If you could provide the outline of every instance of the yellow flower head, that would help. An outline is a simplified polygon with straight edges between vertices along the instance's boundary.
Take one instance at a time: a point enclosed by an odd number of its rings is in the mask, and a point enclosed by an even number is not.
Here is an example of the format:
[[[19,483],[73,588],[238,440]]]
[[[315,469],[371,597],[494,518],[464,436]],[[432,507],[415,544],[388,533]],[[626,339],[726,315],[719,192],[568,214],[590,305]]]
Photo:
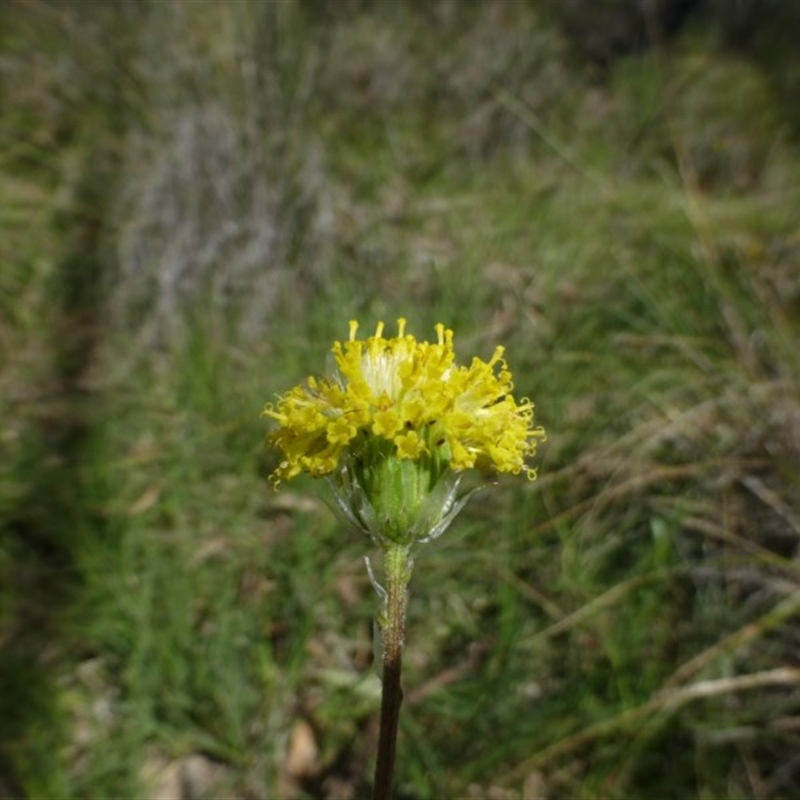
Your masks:
[[[530,400],[514,401],[512,377],[503,358],[503,348],[498,346],[488,363],[474,357],[469,367],[456,364],[452,331],[436,325],[437,343],[421,342],[405,332],[405,319],[400,318],[396,338],[383,338],[384,323],[379,323],[375,334],[363,341],[356,338],[358,323],[351,320],[349,341],[332,345],[337,374],[325,379],[310,378],[280,397],[275,405],[267,404],[264,414],[280,423],[268,440],[285,454],[272,479],[275,483],[293,478],[303,471],[319,478],[337,472],[344,457],[361,454],[367,450],[403,460],[433,459],[442,467],[459,472],[473,467],[485,471],[524,473],[532,480],[536,472],[528,464],[545,432],[533,426],[534,408]]]
[[[280,424],[268,438],[285,456],[270,479],[276,484],[305,472],[316,477],[328,477],[340,511],[350,523],[372,536],[382,546],[388,543],[407,545],[439,536],[466,502],[468,496],[457,496],[462,472],[472,467],[485,471],[520,473],[523,469],[531,480],[536,472],[528,463],[545,431],[533,426],[533,404],[527,399],[517,403],[511,395],[512,379],[498,346],[488,363],[475,357],[468,367],[456,364],[452,332],[437,324],[436,343],[420,342],[405,333],[405,319],[399,319],[397,337],[386,339],[380,322],[374,335],[362,341],[356,338],[358,323],[351,321],[349,341],[334,343],[335,375],[324,379],[311,378],[280,397],[275,405],[267,404],[264,414]]]

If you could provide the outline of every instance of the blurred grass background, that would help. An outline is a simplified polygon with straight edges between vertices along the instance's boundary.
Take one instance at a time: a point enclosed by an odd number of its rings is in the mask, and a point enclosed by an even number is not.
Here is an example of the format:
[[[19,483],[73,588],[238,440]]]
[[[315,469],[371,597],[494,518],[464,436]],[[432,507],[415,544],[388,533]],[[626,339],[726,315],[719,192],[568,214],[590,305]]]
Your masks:
[[[667,20],[647,37],[635,3],[301,0],[273,2],[6,0],[0,16],[0,796],[11,798],[357,798],[369,792],[379,696],[370,640],[377,602],[362,564],[369,543],[338,525],[312,480],[273,492],[264,480],[277,456],[263,451],[261,408],[274,394],[325,368],[325,352],[356,317],[365,328],[405,315],[414,334],[428,338],[438,320],[453,328],[464,360],[504,343],[520,396],[531,396],[548,435],[536,484],[511,479],[475,498],[444,539],[419,553],[412,589],[399,753],[398,798],[793,798],[800,788],[800,566],[800,237],[795,4],[701,3],[679,28]]]

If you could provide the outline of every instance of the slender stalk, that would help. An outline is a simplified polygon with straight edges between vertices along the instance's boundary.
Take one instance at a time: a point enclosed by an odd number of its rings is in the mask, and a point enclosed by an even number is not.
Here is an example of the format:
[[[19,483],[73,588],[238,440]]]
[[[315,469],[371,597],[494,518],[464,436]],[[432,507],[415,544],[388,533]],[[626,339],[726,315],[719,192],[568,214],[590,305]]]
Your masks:
[[[384,566],[386,577],[386,594],[384,611],[379,620],[382,634],[383,658],[382,695],[378,749],[372,800],[391,800],[399,715],[402,699],[401,675],[407,599],[407,587],[411,576],[412,562],[407,545],[388,545],[384,552]]]

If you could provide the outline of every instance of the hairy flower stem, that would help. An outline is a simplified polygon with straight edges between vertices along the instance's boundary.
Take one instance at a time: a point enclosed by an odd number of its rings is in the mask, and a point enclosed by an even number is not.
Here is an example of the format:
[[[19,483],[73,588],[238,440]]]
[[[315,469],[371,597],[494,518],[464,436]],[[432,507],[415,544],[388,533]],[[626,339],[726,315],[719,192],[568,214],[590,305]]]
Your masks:
[[[407,545],[389,544],[384,551],[384,567],[386,578],[386,589],[385,608],[379,620],[382,636],[383,658],[382,695],[378,749],[372,800],[391,800],[399,715],[402,698],[401,680],[402,652],[404,641],[407,598],[407,587],[411,576],[412,562]]]

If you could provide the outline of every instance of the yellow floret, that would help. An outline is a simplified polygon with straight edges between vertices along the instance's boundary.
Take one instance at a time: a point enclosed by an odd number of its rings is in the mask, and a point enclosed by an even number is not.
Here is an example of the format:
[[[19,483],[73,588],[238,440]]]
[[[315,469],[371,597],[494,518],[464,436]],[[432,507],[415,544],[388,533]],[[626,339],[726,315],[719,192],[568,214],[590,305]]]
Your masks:
[[[278,422],[279,427],[268,439],[285,455],[272,477],[275,482],[291,479],[303,471],[320,478],[336,471],[343,456],[361,453],[369,436],[385,441],[399,459],[418,459],[436,453],[447,460],[449,468],[458,471],[475,467],[499,472],[524,473],[532,479],[536,473],[526,465],[545,433],[533,424],[533,404],[528,400],[514,401],[512,377],[499,346],[487,363],[475,357],[467,368],[456,364],[452,331],[437,323],[437,342],[419,342],[405,331],[406,320],[398,319],[398,336],[385,339],[383,322],[378,324],[375,334],[365,340],[356,339],[358,323],[351,320],[349,340],[332,345],[337,372],[330,378],[309,378],[305,384],[293,388],[265,408],[264,414]]]

